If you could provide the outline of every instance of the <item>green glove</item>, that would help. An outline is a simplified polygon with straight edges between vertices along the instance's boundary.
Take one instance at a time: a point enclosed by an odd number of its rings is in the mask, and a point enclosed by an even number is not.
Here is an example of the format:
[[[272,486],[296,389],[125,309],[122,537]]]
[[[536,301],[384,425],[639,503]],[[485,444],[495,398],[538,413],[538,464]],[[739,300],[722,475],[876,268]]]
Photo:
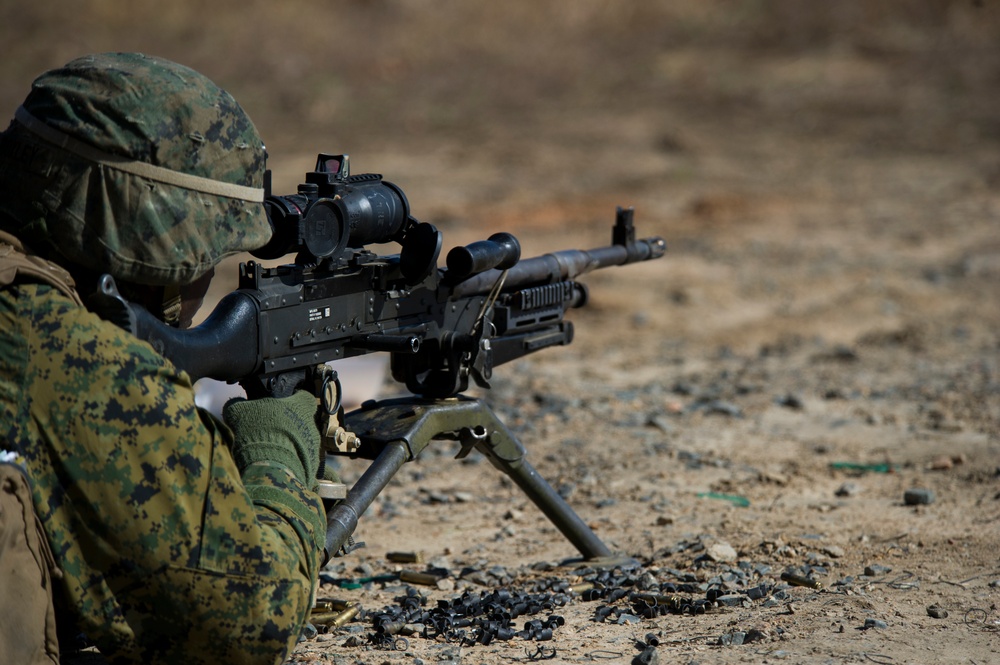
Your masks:
[[[272,462],[285,466],[307,487],[311,489],[317,485],[316,477],[320,456],[320,435],[316,420],[318,405],[316,398],[306,391],[299,391],[287,398],[264,398],[253,400],[232,400],[223,407],[223,418],[234,434],[232,453],[241,474],[251,465],[258,462]]]

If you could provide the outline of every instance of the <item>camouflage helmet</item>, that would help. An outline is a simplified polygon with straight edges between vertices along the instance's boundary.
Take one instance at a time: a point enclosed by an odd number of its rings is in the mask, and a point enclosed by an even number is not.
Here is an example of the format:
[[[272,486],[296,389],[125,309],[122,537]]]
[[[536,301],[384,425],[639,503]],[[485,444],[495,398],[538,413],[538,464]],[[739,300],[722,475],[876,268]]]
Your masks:
[[[263,205],[264,147],[255,127],[235,100],[203,75],[173,62],[132,52],[84,56],[37,78],[9,128],[0,137],[0,213],[0,224],[34,249],[56,261],[110,274],[118,280],[147,285],[182,285],[195,281],[228,255],[256,248],[267,242],[271,233]]]

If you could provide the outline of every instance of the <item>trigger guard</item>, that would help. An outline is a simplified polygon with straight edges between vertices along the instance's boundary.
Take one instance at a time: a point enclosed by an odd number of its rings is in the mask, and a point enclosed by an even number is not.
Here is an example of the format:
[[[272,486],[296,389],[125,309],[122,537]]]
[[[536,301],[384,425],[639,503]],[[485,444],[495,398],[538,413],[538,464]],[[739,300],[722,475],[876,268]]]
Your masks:
[[[339,413],[342,403],[342,387],[337,372],[331,370],[324,379],[322,385],[320,398],[322,406],[325,412],[330,415],[335,415]]]

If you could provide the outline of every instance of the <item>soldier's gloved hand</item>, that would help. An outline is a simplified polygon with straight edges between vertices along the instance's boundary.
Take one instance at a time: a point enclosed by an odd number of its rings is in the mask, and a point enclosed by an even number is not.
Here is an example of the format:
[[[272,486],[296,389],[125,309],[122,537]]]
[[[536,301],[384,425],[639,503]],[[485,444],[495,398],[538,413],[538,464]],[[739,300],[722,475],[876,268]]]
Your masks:
[[[224,406],[223,418],[234,434],[233,457],[241,473],[252,464],[259,462],[273,462],[285,466],[308,488],[315,489],[320,456],[320,434],[316,420],[318,405],[316,398],[306,391],[299,391],[287,398],[264,398],[253,400],[234,399]]]

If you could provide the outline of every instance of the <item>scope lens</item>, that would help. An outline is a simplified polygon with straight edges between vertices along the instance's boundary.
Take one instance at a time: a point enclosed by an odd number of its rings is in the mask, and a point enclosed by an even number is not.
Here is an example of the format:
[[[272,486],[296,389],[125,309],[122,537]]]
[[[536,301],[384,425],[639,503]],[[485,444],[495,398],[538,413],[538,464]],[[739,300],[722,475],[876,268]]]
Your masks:
[[[302,241],[307,251],[314,257],[323,258],[339,255],[345,247],[348,237],[348,232],[338,200],[328,199],[320,199],[311,205],[303,219],[302,227]]]
[[[352,185],[351,190],[337,201],[345,217],[349,236],[348,245],[352,247],[360,247],[370,243],[385,243],[393,239],[405,222],[408,214],[406,202],[397,189],[379,181]]]

